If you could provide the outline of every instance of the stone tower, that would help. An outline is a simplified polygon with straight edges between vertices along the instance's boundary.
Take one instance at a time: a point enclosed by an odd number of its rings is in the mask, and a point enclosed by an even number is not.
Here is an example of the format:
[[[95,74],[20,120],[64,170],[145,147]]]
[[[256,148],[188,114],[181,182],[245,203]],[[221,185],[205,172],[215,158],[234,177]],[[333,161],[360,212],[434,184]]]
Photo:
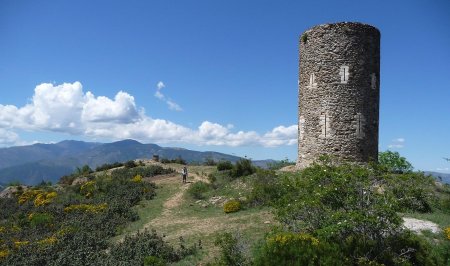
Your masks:
[[[302,169],[315,161],[318,157],[324,154],[331,155],[341,161],[347,161],[363,163],[372,160],[377,160],[378,150],[380,63],[380,31],[374,27],[366,24],[343,22],[341,23],[318,25],[304,32],[300,38],[299,91],[299,126],[298,159],[297,166]]]

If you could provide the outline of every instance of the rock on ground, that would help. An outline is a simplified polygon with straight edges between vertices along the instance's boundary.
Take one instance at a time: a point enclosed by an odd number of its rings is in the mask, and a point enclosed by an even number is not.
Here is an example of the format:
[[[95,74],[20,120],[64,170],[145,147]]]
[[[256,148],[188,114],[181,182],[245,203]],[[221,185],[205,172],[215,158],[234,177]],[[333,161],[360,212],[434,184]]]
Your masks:
[[[403,217],[403,221],[404,221],[403,225],[408,229],[417,233],[421,233],[421,231],[425,230],[429,230],[434,233],[439,233],[440,229],[438,225],[430,221],[422,220],[413,218]]]

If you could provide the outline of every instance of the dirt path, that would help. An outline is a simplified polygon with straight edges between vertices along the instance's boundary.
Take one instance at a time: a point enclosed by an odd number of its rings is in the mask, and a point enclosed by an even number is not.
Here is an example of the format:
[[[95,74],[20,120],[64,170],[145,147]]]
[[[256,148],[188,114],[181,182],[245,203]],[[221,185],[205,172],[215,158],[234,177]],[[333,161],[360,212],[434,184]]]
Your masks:
[[[193,181],[188,181],[188,183],[182,184],[180,174],[173,174],[163,177],[152,180],[157,184],[164,184],[169,185],[178,186],[179,191],[167,200],[163,205],[164,209],[159,219],[163,219],[167,220],[171,213],[173,209],[178,207],[182,204],[184,195],[186,191],[190,186],[192,184],[199,181],[207,181],[206,179],[194,173],[190,173],[188,177],[193,178]],[[153,219],[143,227],[148,229],[153,223]]]
[[[185,217],[180,216],[177,212],[182,204],[183,202],[183,198],[188,188],[194,183],[199,181],[208,182],[207,177],[190,172],[187,184],[181,184],[181,177],[178,175],[169,176],[165,178],[161,178],[153,181],[158,185],[164,185],[177,186],[177,192],[163,203],[163,210],[161,215],[147,222],[144,226],[144,228],[170,229],[171,234],[167,236],[167,240],[176,239],[180,236],[187,236],[206,233],[212,233],[226,229],[244,229],[253,225],[251,222],[247,223],[244,221],[259,221],[256,223],[263,223],[266,221],[272,222],[273,216],[269,213],[250,213],[246,215],[237,216],[203,217],[197,217],[193,216]]]
[[[156,206],[150,202],[146,208],[157,208],[159,213],[157,216],[153,215],[142,221],[140,225],[127,234],[133,234],[139,230],[146,229],[154,229],[159,233],[165,236],[165,240],[173,244],[177,243],[181,237],[194,241],[202,241],[204,250],[208,253],[201,260],[200,266],[205,262],[213,261],[218,252],[218,248],[215,246],[213,241],[214,237],[208,237],[220,232],[232,231],[245,232],[252,232],[250,237],[260,238],[276,223],[273,216],[268,210],[260,211],[253,210],[240,212],[233,214],[224,214],[222,210],[217,206],[204,201],[200,204],[189,198],[185,198],[188,189],[195,183],[201,181],[209,183],[208,176],[208,172],[213,171],[209,168],[195,167],[188,167],[189,174],[188,179],[188,183],[182,184],[181,171],[181,167],[171,167],[177,171],[172,174],[157,176],[145,180],[153,182],[165,192],[164,196],[158,201]],[[208,206],[202,206],[205,202]]]

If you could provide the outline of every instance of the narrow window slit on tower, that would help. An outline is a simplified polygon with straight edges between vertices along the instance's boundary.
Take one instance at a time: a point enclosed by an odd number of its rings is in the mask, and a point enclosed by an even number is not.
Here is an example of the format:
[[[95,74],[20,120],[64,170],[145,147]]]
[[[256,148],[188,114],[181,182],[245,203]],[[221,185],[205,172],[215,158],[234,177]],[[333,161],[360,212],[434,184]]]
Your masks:
[[[331,124],[332,117],[327,113],[329,112],[322,112],[320,116],[320,121],[319,123],[321,127],[321,131],[320,138],[328,138],[332,137],[332,133]]]
[[[364,128],[365,124],[366,126],[366,121],[364,117],[361,113],[357,113],[355,116],[355,121],[356,119],[354,126],[355,124],[356,130],[356,136],[361,139],[365,137]]]
[[[341,77],[341,83],[346,84],[348,82],[350,74],[349,71],[349,66],[342,65],[344,66],[341,66],[339,74]]]

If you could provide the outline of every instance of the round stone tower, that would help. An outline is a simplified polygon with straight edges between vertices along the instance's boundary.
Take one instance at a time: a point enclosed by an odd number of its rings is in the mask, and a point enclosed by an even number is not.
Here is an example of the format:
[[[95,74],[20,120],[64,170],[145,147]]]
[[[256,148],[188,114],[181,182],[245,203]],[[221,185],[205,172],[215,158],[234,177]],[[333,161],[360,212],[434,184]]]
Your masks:
[[[297,167],[304,168],[324,154],[331,155],[340,161],[346,161],[362,163],[377,159],[378,153],[380,54],[380,31],[374,27],[366,24],[344,22],[340,23],[319,25],[304,32],[300,38],[299,91],[299,127],[298,158]]]

